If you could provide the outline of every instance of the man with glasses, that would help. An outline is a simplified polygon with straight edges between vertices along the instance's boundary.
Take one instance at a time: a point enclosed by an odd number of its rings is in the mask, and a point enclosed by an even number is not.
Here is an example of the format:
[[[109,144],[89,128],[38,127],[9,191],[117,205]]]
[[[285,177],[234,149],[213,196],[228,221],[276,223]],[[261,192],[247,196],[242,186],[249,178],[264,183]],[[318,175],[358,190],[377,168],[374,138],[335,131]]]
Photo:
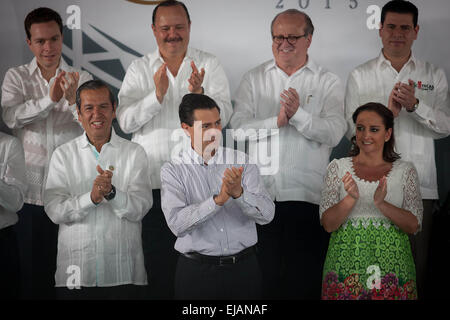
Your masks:
[[[227,77],[217,58],[211,54],[189,47],[191,21],[187,8],[182,2],[169,0],[161,3],[154,8],[153,15],[152,28],[158,47],[154,52],[136,60],[129,66],[118,95],[119,101],[117,112],[117,118],[123,132],[133,134],[132,141],[142,144],[149,158],[154,204],[150,212],[143,220],[143,245],[146,267],[150,278],[149,283],[153,298],[171,299],[173,295],[173,277],[177,255],[173,247],[175,238],[166,225],[160,202],[160,170],[162,165],[169,160],[172,150],[179,142],[176,135],[172,140],[172,133],[179,128],[178,115],[178,107],[184,95],[190,93],[207,94],[217,102],[222,112],[221,116],[223,125],[228,124],[232,111]]]
[[[343,91],[338,77],[319,66],[308,55],[308,49],[311,44],[314,28],[308,15],[295,9],[289,9],[277,15],[272,21],[271,30],[273,40],[272,49],[274,59],[266,62],[245,74],[236,93],[234,113],[230,123],[233,128],[252,129],[269,129],[268,141],[275,137],[269,133],[278,134],[280,161],[279,169],[272,179],[266,179],[266,187],[275,201],[275,217],[272,223],[265,226],[258,226],[259,254],[263,275],[263,289],[266,298],[287,298],[320,299],[322,267],[326,251],[328,238],[319,221],[318,207],[323,178],[332,148],[339,143],[346,130],[346,124],[343,115]]]
[[[353,70],[348,78],[345,102],[345,115],[349,125],[347,135],[349,139],[354,135],[354,125],[352,119],[352,114],[357,107],[370,101],[383,103],[393,112],[395,117],[396,147],[403,160],[411,161],[416,167],[418,172],[424,209],[421,232],[410,238],[416,266],[418,295],[420,299],[424,297],[425,279],[429,241],[432,222],[434,201],[438,198],[437,178],[435,160],[434,139],[444,138],[450,134],[450,104],[447,81],[444,71],[427,62],[418,60],[412,53],[411,48],[418,35],[419,30],[418,19],[418,10],[416,6],[408,1],[393,0],[389,2],[382,8],[380,29],[379,33],[383,46],[382,50],[378,57],[367,62]]]

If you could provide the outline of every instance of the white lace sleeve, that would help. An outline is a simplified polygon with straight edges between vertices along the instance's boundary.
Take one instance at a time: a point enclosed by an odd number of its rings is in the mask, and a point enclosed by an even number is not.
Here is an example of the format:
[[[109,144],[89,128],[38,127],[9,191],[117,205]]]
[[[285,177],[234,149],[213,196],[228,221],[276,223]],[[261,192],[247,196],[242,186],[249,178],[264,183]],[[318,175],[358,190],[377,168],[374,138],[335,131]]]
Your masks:
[[[422,224],[423,210],[423,205],[420,190],[420,185],[417,172],[413,165],[409,165],[404,173],[403,188],[403,201],[402,208],[410,212],[417,217],[419,225],[417,232],[421,231]]]
[[[326,175],[324,179],[324,185],[321,196],[320,209],[319,207],[320,220],[323,213],[329,208],[336,204],[340,201],[339,197],[339,193],[340,179],[338,175],[339,168],[338,163],[335,158],[328,166]]]

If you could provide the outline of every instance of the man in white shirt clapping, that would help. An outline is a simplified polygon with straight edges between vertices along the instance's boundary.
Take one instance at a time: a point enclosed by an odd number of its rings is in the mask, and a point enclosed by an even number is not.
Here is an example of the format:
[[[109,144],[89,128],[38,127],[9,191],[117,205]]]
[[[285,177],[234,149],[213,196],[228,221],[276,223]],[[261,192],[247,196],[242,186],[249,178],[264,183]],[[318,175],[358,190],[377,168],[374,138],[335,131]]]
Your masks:
[[[444,71],[427,62],[417,59],[413,54],[411,48],[419,33],[418,16],[418,8],[409,1],[394,0],[387,3],[382,9],[379,33],[383,47],[378,57],[359,66],[350,73],[347,83],[345,102],[345,114],[349,127],[346,135],[350,140],[355,134],[354,125],[352,119],[352,114],[359,106],[369,102],[378,102],[384,104],[394,113],[395,119],[394,126],[396,134],[396,147],[403,160],[411,161],[416,167],[418,172],[424,209],[422,227],[422,231],[415,236],[410,236],[417,274],[418,296],[423,298],[424,290],[424,280],[426,269],[429,241],[432,222],[433,202],[438,196],[434,143],[433,139],[446,138],[450,133],[450,104],[447,81]]]
[[[141,220],[151,207],[152,199],[147,157],[145,152],[141,146],[117,136],[112,127],[112,122],[115,117],[116,103],[108,86],[99,80],[91,80],[82,85],[77,92],[78,118],[85,130],[85,134],[57,148],[52,156],[45,191],[45,211],[53,222],[59,225],[57,267],[55,277],[58,297],[62,299],[137,299],[143,297],[147,281],[141,239]]]
[[[275,201],[275,219],[267,226],[258,226],[259,254],[263,274],[265,298],[312,299],[320,299],[321,273],[327,246],[327,235],[320,225],[318,211],[323,178],[328,164],[331,151],[340,141],[346,131],[346,124],[343,115],[343,92],[339,78],[315,63],[307,53],[312,41],[314,28],[310,18],[304,13],[294,9],[290,9],[278,14],[274,19],[271,26],[273,59],[264,63],[245,74],[235,96],[234,113],[230,122],[232,128],[253,129],[267,129],[260,132],[269,132],[267,140],[270,144],[279,139],[279,171],[273,175],[273,179],[266,179],[266,186]]]
[[[18,234],[23,270],[22,269],[23,298],[54,298],[54,285],[53,276],[56,266],[56,241],[57,229],[46,216],[43,207],[43,193],[50,158],[54,149],[60,145],[80,135],[83,131],[76,120],[75,94],[79,84],[93,78],[89,73],[70,67],[61,56],[63,41],[63,26],[60,14],[49,8],[41,7],[30,12],[25,19],[26,42],[34,57],[30,63],[9,69],[4,77],[1,101],[3,120],[13,133],[22,143],[25,154],[25,173],[28,187],[24,197],[25,204],[19,215]]]

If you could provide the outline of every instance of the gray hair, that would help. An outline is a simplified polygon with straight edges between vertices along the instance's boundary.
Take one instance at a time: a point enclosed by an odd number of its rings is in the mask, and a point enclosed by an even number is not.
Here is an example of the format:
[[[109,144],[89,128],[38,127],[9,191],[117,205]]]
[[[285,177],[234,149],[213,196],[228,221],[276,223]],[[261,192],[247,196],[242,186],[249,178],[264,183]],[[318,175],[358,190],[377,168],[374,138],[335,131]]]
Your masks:
[[[309,34],[313,35],[314,30],[314,26],[310,18],[305,12],[297,10],[298,9],[289,9],[277,14],[274,18],[271,23],[271,33],[273,36],[273,27],[274,23],[279,16],[285,14],[290,14],[292,15],[297,14],[301,15],[305,18],[306,24],[305,28],[304,29],[305,35],[309,35]]]

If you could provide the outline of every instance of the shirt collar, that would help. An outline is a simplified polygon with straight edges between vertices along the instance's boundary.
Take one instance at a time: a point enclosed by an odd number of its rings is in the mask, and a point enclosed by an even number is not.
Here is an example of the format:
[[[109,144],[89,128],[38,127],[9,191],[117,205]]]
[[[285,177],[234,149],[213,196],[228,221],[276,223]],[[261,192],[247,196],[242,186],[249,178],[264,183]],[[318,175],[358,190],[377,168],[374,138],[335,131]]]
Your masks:
[[[155,61],[158,61],[162,63],[160,64],[164,63],[164,60],[160,53],[159,48],[157,48],[153,55],[155,59]],[[193,50],[189,47],[188,46],[184,59],[183,57],[183,61],[187,59],[194,60]]]
[[[392,66],[391,62],[385,57],[382,50],[381,49],[377,62],[377,68],[381,68],[383,66]],[[408,64],[412,64],[415,68],[417,64],[417,60],[413,53],[411,51],[411,55],[409,59],[405,64],[404,66],[407,66]]]
[[[314,73],[316,73],[319,71],[319,67],[318,66],[310,56],[308,54],[308,59],[306,64],[299,69],[293,74],[290,76],[293,76],[303,71],[304,70],[309,70]],[[267,72],[273,69],[278,69],[282,71],[276,64],[275,59],[272,59],[272,60],[268,62],[264,70],[264,72]]]
[[[200,156],[191,146],[189,142],[189,145],[185,145],[183,156],[184,163],[191,163],[200,165],[205,166],[205,162],[202,156]],[[214,155],[207,163],[207,165],[217,164],[221,163],[223,156],[223,147],[219,146]]]
[[[111,145],[111,147],[115,148],[119,148],[119,144],[120,144],[119,138],[115,132],[114,128],[112,128],[111,131],[111,135],[110,140],[106,143],[103,145]],[[82,137],[81,142],[80,148],[86,148],[92,146],[93,146],[90,142],[87,136],[86,132],[85,131]]]
[[[59,65],[56,71],[56,74],[58,74],[60,70],[63,70],[67,72],[71,71],[69,66],[61,56]],[[37,70],[38,70],[38,66],[36,57],[34,57],[28,66],[29,73],[32,74]]]

